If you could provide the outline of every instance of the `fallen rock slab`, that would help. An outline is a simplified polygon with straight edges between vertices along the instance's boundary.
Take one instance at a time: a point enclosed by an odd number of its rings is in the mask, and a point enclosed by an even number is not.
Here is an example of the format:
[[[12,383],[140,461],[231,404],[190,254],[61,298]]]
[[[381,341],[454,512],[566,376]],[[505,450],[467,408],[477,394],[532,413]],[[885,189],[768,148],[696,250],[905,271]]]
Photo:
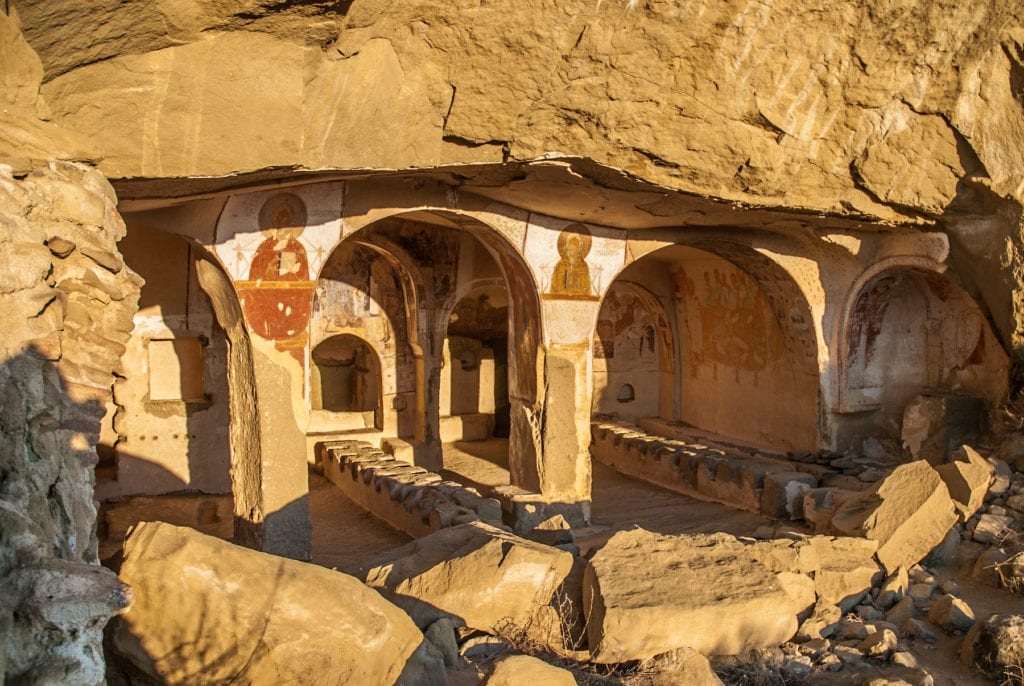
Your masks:
[[[367,565],[362,575],[367,585],[376,589],[410,615],[418,626],[425,628],[442,617],[450,617],[456,625],[490,631],[507,623],[518,627],[533,626],[552,631],[557,628],[557,618],[550,606],[555,595],[570,573],[574,557],[566,552],[525,539],[483,522],[473,522],[443,529],[388,552]]]
[[[851,536],[861,536],[879,542],[877,557],[889,574],[901,566],[910,567],[926,556],[931,550],[941,543],[958,518],[956,508],[942,477],[927,461],[919,460],[901,465],[859,498],[844,502],[837,508],[831,523],[838,531]]]
[[[975,616],[969,605],[964,600],[948,594],[941,597],[932,604],[927,615],[929,622],[949,633],[957,631],[966,632],[975,624]]]
[[[748,547],[729,535],[664,536],[640,529],[616,533],[588,563],[583,581],[583,605],[587,618],[588,643],[594,662],[613,663],[645,658],[687,646],[705,655],[731,655],[758,648],[774,647],[794,635],[798,625],[797,615],[814,603],[813,586],[784,581],[762,564]]]
[[[356,579],[339,572],[246,549],[190,529],[155,521],[138,524],[125,541],[120,577],[134,589],[135,603],[113,627],[113,648],[148,675],[165,684],[226,683],[273,684],[283,683],[446,684],[444,663],[406,614]]]
[[[936,469],[945,483],[953,500],[961,521],[967,522],[983,505],[991,477],[991,471],[984,466],[972,462],[956,461],[936,466]]]

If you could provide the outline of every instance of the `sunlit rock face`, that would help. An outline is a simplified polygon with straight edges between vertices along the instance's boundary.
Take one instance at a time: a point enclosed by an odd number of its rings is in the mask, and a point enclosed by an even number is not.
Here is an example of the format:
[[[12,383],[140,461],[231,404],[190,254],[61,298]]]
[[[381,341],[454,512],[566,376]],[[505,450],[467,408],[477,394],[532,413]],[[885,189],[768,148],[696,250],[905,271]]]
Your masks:
[[[45,93],[56,121],[96,136],[112,176],[214,175],[271,166],[403,168],[564,155],[588,157],[676,188],[749,202],[896,218],[907,212],[939,213],[955,198],[959,179],[981,175],[1000,194],[1015,194],[1021,151],[1001,143],[1022,130],[1015,88],[1021,9],[994,0],[978,3],[857,3],[655,2],[531,1],[512,5],[404,0],[382,8],[378,2],[230,3],[195,0],[170,3],[16,3],[45,68]]]
[[[531,0],[520,4],[404,0],[384,7],[375,2],[182,2],[118,3],[15,2],[44,69],[43,92],[54,122],[88,135],[107,175],[114,178],[212,176],[266,169],[401,169],[559,158],[586,158],[669,189],[749,204],[893,222],[938,222],[953,238],[953,255],[992,310],[1004,342],[1017,346],[1019,246],[1022,113],[1020,104],[1022,9],[1006,2],[856,3],[656,2]],[[642,202],[638,212],[650,221],[678,213],[669,199]]]

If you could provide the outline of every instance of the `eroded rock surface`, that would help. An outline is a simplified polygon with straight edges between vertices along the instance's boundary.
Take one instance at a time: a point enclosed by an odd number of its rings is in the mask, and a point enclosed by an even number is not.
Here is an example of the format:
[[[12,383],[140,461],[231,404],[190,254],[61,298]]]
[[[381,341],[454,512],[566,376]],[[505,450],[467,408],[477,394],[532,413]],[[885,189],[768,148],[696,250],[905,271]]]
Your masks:
[[[100,641],[105,621],[129,603],[128,591],[111,572],[98,566],[93,489],[97,438],[138,300],[140,279],[124,266],[115,244],[124,233],[113,190],[100,173],[81,164],[54,160],[63,140],[48,138],[47,127],[27,114],[34,101],[32,56],[19,49],[15,18],[0,11],[0,97],[4,102],[0,116],[0,321],[4,325],[0,340],[0,621],[0,674],[12,681],[85,684],[102,682],[104,671]],[[23,158],[10,156],[11,140],[17,141]],[[34,158],[40,151],[53,155],[50,161]],[[10,123],[20,112],[23,125]]]
[[[587,617],[588,640],[593,659],[598,662],[619,662],[650,657],[677,648],[689,647],[705,655],[734,654],[750,649],[775,646],[791,637],[797,629],[797,615],[814,603],[814,591],[772,572],[732,537],[725,535],[665,536],[639,529],[617,533],[589,562],[584,578],[583,604]]]
[[[364,576],[367,583],[411,615],[418,626],[425,628],[442,617],[450,617],[458,625],[491,631],[500,626],[535,627],[543,634],[543,641],[551,631],[553,640],[559,639],[558,622],[550,605],[572,569],[573,556],[569,553],[521,538],[483,522],[475,522],[440,530],[389,552],[369,565]]]
[[[954,503],[941,476],[927,461],[919,460],[898,467],[861,497],[847,501],[837,509],[831,520],[836,529],[850,536],[862,536],[878,542],[877,558],[890,574],[901,566],[909,567],[916,563],[942,541],[958,519]]]
[[[339,572],[246,549],[196,531],[159,522],[145,522],[138,525],[126,540],[120,577],[135,589],[135,604],[114,626],[113,643],[115,649],[148,675],[168,684],[239,681],[256,684],[299,683],[446,684],[443,661],[406,614],[352,577]]]

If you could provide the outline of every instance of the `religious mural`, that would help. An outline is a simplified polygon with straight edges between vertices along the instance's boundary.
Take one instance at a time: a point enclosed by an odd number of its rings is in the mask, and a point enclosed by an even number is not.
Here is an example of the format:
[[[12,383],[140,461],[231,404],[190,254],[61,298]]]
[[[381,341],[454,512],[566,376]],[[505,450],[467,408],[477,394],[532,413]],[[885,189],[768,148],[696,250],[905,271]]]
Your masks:
[[[589,266],[585,260],[591,249],[591,234],[584,225],[578,223],[569,225],[560,232],[557,242],[558,261],[555,265],[551,278],[549,293],[558,296],[593,296]]]
[[[702,369],[718,380],[719,371],[731,371],[735,381],[739,383],[741,372],[753,372],[755,386],[759,375],[783,361],[784,343],[782,332],[757,283],[746,273],[723,260],[704,266],[678,267],[672,274],[677,296],[683,303],[685,310],[687,339],[686,352],[691,377],[696,378]]]
[[[305,203],[296,195],[289,193],[279,193],[266,200],[258,212],[258,230],[262,240],[256,248],[249,269],[247,280],[237,282],[240,303],[252,332],[266,339],[275,341],[279,349],[291,351],[301,363],[306,339],[306,331],[311,309],[313,283],[310,279],[306,249],[298,239],[306,227],[307,211]]]

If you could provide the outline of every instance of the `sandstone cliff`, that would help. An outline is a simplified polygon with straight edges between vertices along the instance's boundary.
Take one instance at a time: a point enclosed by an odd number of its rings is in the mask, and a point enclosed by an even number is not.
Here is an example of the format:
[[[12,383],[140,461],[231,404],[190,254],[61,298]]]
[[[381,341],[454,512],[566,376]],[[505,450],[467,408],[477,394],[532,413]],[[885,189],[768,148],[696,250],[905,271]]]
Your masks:
[[[88,135],[104,172],[112,178],[221,176],[265,169],[401,169],[558,158],[587,158],[672,190],[739,203],[891,223],[937,224],[948,231],[965,278],[991,309],[1006,345],[1021,344],[1020,246],[1024,121],[1021,102],[1024,85],[1024,5],[1019,0],[777,3],[730,1],[529,0],[519,3],[425,0],[331,2],[178,0],[174,2],[16,2],[24,16],[27,37],[42,58],[45,94],[54,122]],[[670,213],[658,205],[640,208],[654,217]]]

